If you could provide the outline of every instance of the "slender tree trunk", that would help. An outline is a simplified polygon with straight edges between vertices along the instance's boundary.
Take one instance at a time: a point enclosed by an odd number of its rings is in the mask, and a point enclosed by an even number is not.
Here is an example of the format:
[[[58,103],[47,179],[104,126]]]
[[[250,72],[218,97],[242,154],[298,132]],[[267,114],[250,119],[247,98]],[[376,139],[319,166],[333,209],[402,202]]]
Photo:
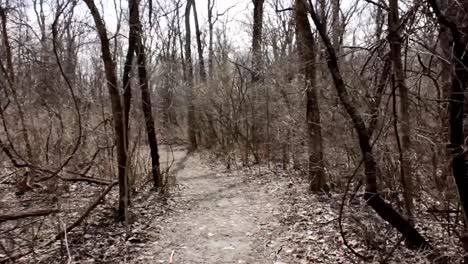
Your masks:
[[[261,120],[258,115],[259,110],[255,104],[260,101],[260,93],[259,89],[255,89],[251,92],[251,96],[247,103],[245,110],[246,114],[245,120],[246,136],[245,140],[246,148],[246,160],[248,164],[249,153],[253,154],[255,164],[260,163],[260,157],[259,153],[261,136],[260,127]],[[252,47],[252,64],[251,83],[255,88],[255,85],[263,80],[263,58],[262,54],[263,32],[263,10],[264,0],[253,0],[254,7],[253,18]]]
[[[131,71],[136,48],[137,43],[138,25],[138,5],[137,1],[129,0],[129,27],[130,29],[128,41],[128,48],[125,61],[122,81],[124,90],[123,93],[124,120],[124,128],[127,133],[126,140],[126,149],[128,149],[129,144],[129,140],[128,133],[130,133],[129,126],[129,117],[131,105],[132,90],[131,83]]]
[[[323,164],[323,147],[321,129],[320,111],[318,102],[316,78],[316,59],[315,48],[316,42],[312,33],[308,19],[306,9],[304,2],[300,0],[296,0],[296,11],[297,43],[299,54],[299,58],[301,61],[301,72],[305,75],[306,95],[307,99],[306,108],[306,118],[308,137],[308,156],[309,190],[316,192],[327,189]]]
[[[253,0],[254,5],[253,24],[252,47],[252,82],[255,83],[262,79],[263,58],[262,57],[262,42],[263,20],[263,8],[264,0]]]
[[[195,29],[197,45],[199,70],[200,77],[202,84],[206,84],[207,79],[204,60],[203,55],[203,49],[201,41],[201,32],[199,26],[198,16],[195,1],[193,1],[193,11],[195,23]]]
[[[152,166],[151,171],[152,172],[153,184],[156,190],[162,187],[162,182],[160,170],[160,166],[156,131],[152,112],[151,93],[149,87],[149,83],[146,65],[146,57],[145,48],[143,42],[143,34],[139,14],[138,5],[137,3],[135,14],[135,20],[137,28],[137,56],[138,70],[139,82],[141,91],[142,109],[144,116],[148,142],[150,147],[151,161]],[[132,2],[138,2],[138,0],[132,0]]]
[[[208,27],[209,33],[208,54],[208,75],[210,79],[210,81],[213,77],[213,59],[214,55],[213,46],[213,30],[214,26],[213,15],[213,10],[215,2],[215,0],[208,0]]]
[[[195,106],[193,100],[194,79],[193,76],[193,68],[191,50],[191,39],[190,18],[190,14],[193,0],[188,0],[186,5],[185,16],[186,40],[185,44],[186,74],[186,79],[188,91],[188,124],[189,150],[190,152],[197,149],[196,127],[195,112]]]
[[[157,139],[155,126],[152,111],[151,94],[149,88],[149,84],[146,67],[146,56],[142,39],[142,33],[140,28],[138,39],[137,55],[138,65],[138,73],[141,92],[142,102],[142,108],[145,120],[145,123],[149,146],[150,146],[151,159],[152,169],[151,167],[153,182],[156,191],[157,190],[162,187],[162,182],[161,178],[159,156]]]
[[[413,184],[410,155],[411,147],[411,141],[410,139],[411,131],[409,103],[409,96],[408,87],[406,86],[401,53],[402,39],[400,35],[400,22],[398,4],[398,0],[389,0],[389,8],[388,23],[389,31],[390,55],[392,62],[393,72],[396,88],[399,92],[400,96],[401,132],[401,155],[400,165],[401,181],[402,185],[407,217],[412,221],[413,213],[414,209],[413,194],[414,189]]]
[[[118,172],[119,192],[118,219],[123,221],[126,217],[126,207],[129,203],[128,194],[127,196],[128,178],[126,172],[127,153],[125,147],[126,138],[125,137],[126,133],[125,129],[124,116],[121,98],[119,93],[116,69],[116,65],[112,58],[109,40],[104,22],[93,0],[84,0],[90,11],[95,23],[97,32],[101,43],[101,48],[102,58],[104,65],[107,84],[111,100],[112,111],[114,124],[115,139],[117,155]]]
[[[341,44],[340,42],[341,34],[340,13],[340,0],[331,0],[332,12],[332,33],[333,45],[338,55],[340,54],[340,48]]]

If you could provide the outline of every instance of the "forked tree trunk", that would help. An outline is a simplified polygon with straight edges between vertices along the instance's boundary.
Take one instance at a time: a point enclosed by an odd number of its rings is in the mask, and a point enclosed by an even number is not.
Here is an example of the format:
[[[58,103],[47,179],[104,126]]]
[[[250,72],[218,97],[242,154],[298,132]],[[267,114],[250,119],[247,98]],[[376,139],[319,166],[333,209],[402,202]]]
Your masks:
[[[386,202],[378,193],[377,182],[378,175],[380,172],[374,157],[367,128],[361,114],[352,102],[351,98],[348,93],[338,65],[338,61],[336,53],[330,39],[313,7],[312,2],[309,1],[308,9],[323,41],[328,57],[327,64],[333,79],[334,85],[340,100],[351,119],[355,130],[358,136],[361,153],[363,158],[366,180],[366,186],[364,198],[369,206],[381,217],[399,231],[405,237],[409,247],[427,249],[432,247],[430,245],[415,228]]]
[[[93,0],[84,0],[90,11],[96,26],[97,33],[101,43],[101,48],[102,58],[104,65],[108,89],[111,99],[112,112],[114,124],[115,139],[117,155],[119,191],[118,217],[120,221],[126,219],[126,205],[128,205],[129,201],[127,194],[128,180],[126,173],[126,169],[127,153],[125,147],[126,138],[125,140],[126,131],[125,133],[124,114],[120,95],[119,93],[116,69],[116,65],[112,57],[109,40],[104,22]]]
[[[320,111],[318,102],[316,78],[316,61],[315,46],[316,42],[312,33],[310,25],[308,20],[306,8],[303,1],[296,0],[296,11],[297,43],[299,54],[299,58],[301,61],[301,72],[305,75],[306,96],[307,100],[306,105],[306,117],[308,140],[308,158],[309,190],[315,192],[327,189],[323,164],[323,147],[321,129]]]

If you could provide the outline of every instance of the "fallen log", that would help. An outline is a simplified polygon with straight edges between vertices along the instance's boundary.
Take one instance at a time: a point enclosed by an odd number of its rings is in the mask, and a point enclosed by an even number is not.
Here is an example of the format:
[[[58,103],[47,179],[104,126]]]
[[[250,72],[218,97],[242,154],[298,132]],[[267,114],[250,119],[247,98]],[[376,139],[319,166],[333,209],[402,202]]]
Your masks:
[[[57,209],[37,209],[33,210],[24,211],[16,212],[12,212],[0,213],[0,222],[15,220],[17,220],[30,217],[45,216],[53,213],[57,213],[60,211]]]
[[[81,176],[77,177],[67,177],[59,176],[60,179],[64,181],[75,182],[85,182],[100,185],[108,185],[112,182],[110,182],[104,180],[88,177]]]

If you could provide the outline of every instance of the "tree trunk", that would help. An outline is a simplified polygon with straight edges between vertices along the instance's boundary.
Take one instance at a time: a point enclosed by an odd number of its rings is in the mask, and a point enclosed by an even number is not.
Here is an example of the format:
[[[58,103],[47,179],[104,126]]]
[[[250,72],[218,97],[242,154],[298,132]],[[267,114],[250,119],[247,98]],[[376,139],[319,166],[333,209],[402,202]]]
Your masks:
[[[306,95],[307,100],[306,107],[306,117],[308,140],[308,156],[309,190],[316,192],[327,189],[323,164],[323,147],[321,129],[320,111],[318,102],[316,78],[316,61],[315,46],[316,42],[312,33],[308,19],[306,9],[304,2],[300,0],[296,0],[296,11],[297,43],[299,54],[299,58],[301,61],[301,72],[305,75]]]
[[[213,48],[213,30],[214,26],[213,15],[213,10],[215,2],[215,0],[208,0],[208,21],[209,33],[208,54],[208,75],[210,79],[210,81],[213,77],[213,59],[214,55]]]
[[[101,49],[103,64],[104,62],[105,74],[108,88],[111,99],[112,112],[114,124],[115,139],[117,155],[118,172],[119,192],[118,219],[123,221],[126,217],[126,206],[128,205],[129,201],[127,193],[128,181],[126,172],[127,150],[125,149],[126,135],[125,129],[123,108],[118,88],[116,65],[112,57],[109,40],[107,34],[107,30],[103,20],[93,0],[84,0],[90,11],[95,23],[97,32],[101,43]]]
[[[124,90],[123,93],[124,120],[124,128],[127,133],[125,146],[128,150],[129,140],[128,134],[129,132],[129,116],[131,104],[132,91],[131,90],[131,71],[137,43],[138,21],[138,5],[137,1],[129,0],[129,27],[130,29],[128,41],[128,48],[125,61],[122,80]]]
[[[340,48],[341,44],[340,41],[341,37],[341,33],[340,14],[340,0],[331,0],[332,12],[332,30],[333,46],[338,55],[340,54]]]
[[[152,111],[151,94],[149,88],[149,84],[147,72],[146,67],[146,56],[145,49],[143,44],[141,28],[140,22],[138,16],[138,24],[139,32],[138,30],[137,51],[138,70],[139,82],[141,91],[142,103],[142,109],[145,119],[145,123],[149,146],[150,146],[151,162],[152,166],[151,170],[152,172],[153,184],[156,190],[162,187],[162,182],[161,178],[159,157],[157,140],[156,133]]]
[[[446,58],[451,62],[451,81],[449,107],[449,125],[450,139],[449,150],[452,155],[452,173],[457,187],[459,199],[464,211],[465,225],[461,238],[465,252],[464,263],[468,263],[468,230],[466,223],[468,216],[468,177],[465,176],[468,174],[465,146],[464,119],[465,97],[464,93],[468,84],[468,54],[466,56],[468,40],[466,36],[468,19],[465,14],[468,9],[468,1],[444,1],[430,0],[429,2],[441,25],[445,27],[450,31],[451,39],[447,37],[440,41],[450,41],[450,43],[441,43],[444,45],[450,47],[450,58]]]
[[[195,31],[196,35],[197,47],[199,63],[199,70],[200,78],[202,83],[205,84],[207,80],[205,67],[203,55],[203,49],[201,41],[201,32],[199,26],[198,15],[197,13],[195,1],[193,1],[193,11],[195,23]]]
[[[186,5],[185,16],[185,21],[186,37],[185,48],[186,70],[186,80],[188,91],[188,126],[189,148],[189,152],[193,151],[197,149],[196,127],[195,114],[195,106],[193,100],[194,79],[193,78],[193,68],[191,52],[191,40],[190,17],[191,7],[194,0],[188,0]]]
[[[409,96],[408,87],[406,86],[401,53],[402,39],[400,35],[400,21],[398,5],[398,0],[389,0],[389,5],[388,24],[389,32],[390,56],[392,61],[394,80],[396,87],[394,88],[398,89],[400,96],[401,132],[401,157],[400,164],[401,182],[403,189],[403,193],[407,217],[412,221],[414,208],[413,196],[413,185],[411,163],[410,159],[411,143],[410,137],[411,129],[409,107]]]
[[[253,0],[254,5],[253,24],[252,47],[252,83],[256,83],[262,79],[262,69],[263,65],[262,60],[262,53],[261,49],[262,45],[263,18],[263,8],[264,0]]]

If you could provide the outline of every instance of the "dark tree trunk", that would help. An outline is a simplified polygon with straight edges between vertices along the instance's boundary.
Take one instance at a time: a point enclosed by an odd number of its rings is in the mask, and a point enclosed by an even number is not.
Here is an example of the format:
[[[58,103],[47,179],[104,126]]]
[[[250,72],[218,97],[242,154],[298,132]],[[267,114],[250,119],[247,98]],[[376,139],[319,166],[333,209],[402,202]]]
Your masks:
[[[193,11],[195,23],[195,28],[197,45],[199,69],[200,78],[202,83],[205,84],[207,80],[205,66],[203,55],[203,49],[201,41],[201,32],[199,26],[198,16],[195,1],[193,1]]]
[[[123,95],[124,119],[124,124],[126,133],[127,132],[125,145],[128,150],[129,140],[128,133],[130,132],[129,127],[129,116],[131,105],[132,90],[131,85],[131,72],[135,51],[137,43],[138,21],[138,5],[137,1],[129,0],[129,27],[130,29],[128,41],[128,48],[125,61],[123,74],[122,81],[124,90]]]
[[[145,120],[145,123],[149,146],[150,146],[151,159],[152,169],[151,167],[153,182],[153,184],[156,190],[162,187],[162,182],[161,178],[159,156],[157,139],[155,126],[152,111],[151,94],[149,89],[149,85],[146,67],[146,57],[142,40],[141,31],[138,40],[137,58],[138,62],[138,73],[141,92],[142,102],[142,108]]]
[[[189,152],[193,151],[197,149],[196,127],[195,114],[195,106],[193,100],[194,79],[193,76],[193,68],[191,52],[191,39],[190,18],[190,14],[193,0],[188,0],[186,5],[185,16],[186,41],[185,44],[185,55],[186,63],[185,61],[186,71],[186,79],[188,94],[188,126],[189,148]]]
[[[118,88],[118,83],[117,79],[116,66],[111,53],[109,40],[104,22],[93,0],[84,0],[90,11],[95,23],[97,32],[101,43],[101,48],[102,58],[104,65],[107,84],[111,100],[112,111],[114,124],[115,139],[117,155],[119,191],[119,197],[118,216],[119,220],[124,220],[126,217],[126,206],[128,205],[129,201],[127,193],[128,179],[126,172],[127,153],[125,147],[126,137],[123,108]]]
[[[152,110],[151,95],[149,87],[149,83],[146,65],[146,57],[145,48],[143,42],[143,35],[138,6],[136,3],[136,10],[134,14],[135,16],[134,20],[136,24],[137,46],[137,58],[138,70],[139,84],[141,91],[142,109],[144,116],[147,136],[150,149],[151,161],[152,166],[151,168],[153,183],[155,190],[161,189],[162,185],[158,148],[156,132]],[[137,3],[139,0],[129,0],[132,2]]]
[[[468,41],[467,35],[468,31],[467,27],[468,21],[466,14],[468,10],[468,1],[444,1],[430,0],[429,3],[437,17],[440,24],[448,29],[451,34],[451,40],[447,37],[440,41],[450,41],[450,43],[442,43],[446,46],[450,47],[450,58],[446,58],[451,62],[451,81],[449,107],[449,120],[450,142],[449,149],[452,155],[452,172],[457,188],[459,198],[463,208],[465,221],[468,219],[468,170],[465,147],[464,118],[465,91],[468,84],[468,55],[466,54]],[[465,222],[465,226],[461,238],[465,252],[464,262],[468,264],[468,229]]]
[[[263,18],[263,8],[264,0],[253,0],[254,6],[253,24],[252,47],[252,82],[254,83],[260,81],[262,78],[262,69],[263,65],[262,60],[262,53],[261,49],[262,45]]]
[[[209,33],[208,54],[208,75],[210,79],[210,81],[213,77],[213,59],[214,55],[213,46],[213,30],[214,26],[213,15],[213,10],[215,2],[215,0],[208,0],[208,21]]]

